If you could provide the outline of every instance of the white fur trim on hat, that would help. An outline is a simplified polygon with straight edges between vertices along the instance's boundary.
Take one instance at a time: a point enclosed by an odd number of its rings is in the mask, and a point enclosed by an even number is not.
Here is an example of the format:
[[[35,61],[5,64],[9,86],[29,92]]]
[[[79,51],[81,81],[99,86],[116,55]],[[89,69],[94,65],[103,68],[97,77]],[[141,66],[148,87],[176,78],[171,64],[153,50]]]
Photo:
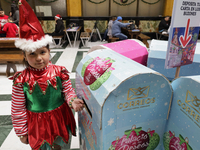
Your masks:
[[[62,19],[60,17],[56,16],[54,17],[60,19]]]
[[[46,35],[45,36],[41,38],[42,39],[36,41],[24,39],[25,38],[20,38],[16,40],[15,41],[15,46],[20,49],[24,51],[31,52],[33,52],[40,48],[45,47],[43,46],[48,46],[46,45],[52,43],[52,36]]]

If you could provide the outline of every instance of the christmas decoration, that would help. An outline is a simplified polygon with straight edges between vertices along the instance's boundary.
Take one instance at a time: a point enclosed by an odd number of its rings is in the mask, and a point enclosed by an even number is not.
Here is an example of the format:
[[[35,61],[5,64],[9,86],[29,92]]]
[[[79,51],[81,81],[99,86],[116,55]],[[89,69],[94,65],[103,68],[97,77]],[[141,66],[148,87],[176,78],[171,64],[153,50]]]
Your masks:
[[[97,2],[93,0],[87,0],[90,2],[96,4],[100,4],[106,1],[107,0],[102,0]]]
[[[93,61],[93,59],[88,60],[83,66],[81,73],[81,74],[84,78],[84,83],[87,85],[89,85],[91,90],[97,90],[110,76],[113,69],[115,68],[111,67],[114,60],[113,60],[109,58],[102,58],[96,57]]]
[[[156,130],[151,130],[149,129],[147,133],[148,133],[150,141],[149,140],[149,144],[146,150],[153,150],[158,146],[160,139],[159,135],[154,131]]]
[[[124,3],[128,2],[128,0],[121,0],[122,3]]]
[[[118,2],[119,0],[113,0],[113,2],[121,6],[126,6],[129,5],[135,2],[136,0],[133,0],[128,2],[128,0],[120,0],[120,2]],[[122,2],[120,3],[120,2]]]
[[[181,150],[193,150],[189,144],[188,145],[189,141],[187,137],[186,136],[185,140],[181,134],[179,134],[179,137],[175,137],[175,133],[172,133],[170,130],[168,133],[167,131],[164,135],[163,142],[165,150],[178,150],[176,149]]]
[[[148,133],[142,130],[142,127],[135,128],[137,127],[134,124],[131,130],[127,130],[123,133],[125,133],[122,137],[121,139],[113,141],[111,146],[110,149],[111,150],[114,148],[117,150],[120,149],[127,150],[131,149],[138,150],[146,150],[147,146],[148,148],[149,142],[149,137]]]
[[[157,3],[161,0],[158,0],[154,2],[151,3],[144,0],[140,0],[143,2],[147,4],[152,5]]]
[[[35,14],[29,4],[24,0],[19,0],[19,17],[20,23],[19,21],[20,27],[19,25],[20,33],[20,38],[16,40],[15,41],[15,45],[18,49],[19,48],[24,51],[32,51],[32,52],[39,48],[43,47],[52,42],[52,37],[48,35],[45,35],[41,25]]]
[[[165,150],[169,150],[169,144],[171,139],[175,136],[174,133],[173,134],[170,130],[169,132],[165,132],[163,138],[163,143]]]

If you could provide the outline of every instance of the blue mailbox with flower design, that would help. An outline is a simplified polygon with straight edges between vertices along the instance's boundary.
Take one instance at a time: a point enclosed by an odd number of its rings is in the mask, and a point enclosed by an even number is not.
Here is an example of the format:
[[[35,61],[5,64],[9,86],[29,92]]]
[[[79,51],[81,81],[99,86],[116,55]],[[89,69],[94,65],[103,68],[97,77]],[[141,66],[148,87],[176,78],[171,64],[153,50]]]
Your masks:
[[[199,75],[197,76],[187,76],[178,78],[174,80],[173,81],[171,85],[172,85],[173,91],[173,99],[170,112],[169,119],[166,126],[166,132],[164,133],[163,140],[165,150],[171,149],[190,150],[198,150],[200,145],[200,133],[199,135],[200,129],[200,94],[199,90],[200,86],[200,77]]]
[[[78,115],[80,139],[81,139],[81,149],[88,150],[109,150],[120,149],[151,150],[155,149],[160,150],[162,146],[162,139],[168,114],[169,108],[172,98],[172,89],[168,80],[161,74],[111,50],[107,49],[100,49],[90,53],[83,58],[77,67],[76,72],[76,89],[78,96],[84,100],[85,104],[85,108]]]

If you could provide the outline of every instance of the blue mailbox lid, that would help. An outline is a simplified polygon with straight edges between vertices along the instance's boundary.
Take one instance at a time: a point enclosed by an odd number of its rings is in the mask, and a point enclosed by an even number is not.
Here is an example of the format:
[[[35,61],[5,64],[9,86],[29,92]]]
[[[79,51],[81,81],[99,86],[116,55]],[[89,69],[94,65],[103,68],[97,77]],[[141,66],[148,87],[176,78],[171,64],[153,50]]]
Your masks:
[[[88,60],[97,58],[98,57],[102,59],[111,58],[112,62],[112,66],[113,68],[112,72],[109,77],[99,88],[95,90],[90,90],[92,89],[88,87],[88,88],[93,95],[95,95],[95,97],[101,107],[103,106],[103,104],[110,93],[120,85],[121,83],[122,82],[128,78],[134,75],[148,73],[154,73],[159,74],[159,73],[136,62],[109,49],[100,49],[95,51],[94,51],[85,56],[78,65],[76,69],[76,72],[80,75],[81,75],[81,71],[83,67],[83,66]],[[84,81],[83,77],[82,78]]]
[[[101,129],[102,125],[102,109],[105,102],[111,93],[115,90],[117,90],[118,86],[123,82],[128,79],[141,74],[155,74],[159,76],[163,76],[161,74],[136,62],[114,51],[107,49],[100,49],[95,51],[94,51],[85,56],[78,65],[76,71],[77,72],[77,76],[76,80],[81,80],[85,82],[87,82],[88,77],[92,80],[91,76],[84,72],[86,67],[90,67],[86,70],[91,70],[98,65],[106,65],[101,63],[102,61],[105,62],[110,65],[107,73],[100,76],[104,78],[103,79],[97,80],[93,83],[90,83],[90,79],[87,84],[89,84],[82,85],[87,87],[87,90],[85,87],[84,89],[89,91],[85,91],[83,95],[85,95],[87,105],[90,110],[95,110],[97,111],[92,111],[94,117],[93,118],[97,123],[100,129]],[[98,70],[95,74],[99,74]],[[88,93],[92,94],[90,95],[92,96],[88,96]],[[97,82],[96,85],[92,85],[96,82]],[[96,101],[95,103],[91,101]],[[115,94],[116,92],[112,93]],[[97,69],[99,69],[98,66]]]

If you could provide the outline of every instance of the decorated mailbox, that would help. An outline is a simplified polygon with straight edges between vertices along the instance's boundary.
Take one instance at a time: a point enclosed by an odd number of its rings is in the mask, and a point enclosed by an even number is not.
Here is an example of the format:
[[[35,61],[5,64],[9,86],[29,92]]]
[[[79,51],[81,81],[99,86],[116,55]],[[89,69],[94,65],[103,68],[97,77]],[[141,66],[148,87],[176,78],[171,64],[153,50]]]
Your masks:
[[[200,145],[200,91],[199,93],[200,85],[200,76],[188,76],[186,77],[181,77],[177,79],[172,82],[172,87],[174,92],[173,96],[173,100],[170,113],[168,123],[167,121],[166,131],[164,135],[163,141],[165,150],[173,149],[182,150],[198,150]]]
[[[147,66],[147,64],[148,52],[146,46],[140,41],[136,39],[129,39],[125,40],[111,43],[108,43],[97,46],[92,47],[89,51],[90,52],[99,49],[110,49],[116,52],[133,60],[137,62],[146,66]]]
[[[91,52],[87,55],[81,61],[77,67],[76,80],[76,89],[78,96],[85,101],[85,108],[79,114],[79,127],[81,143],[81,149],[88,150],[123,150],[127,149],[142,150],[152,150],[156,149],[160,150],[162,146],[163,136],[168,114],[169,107],[172,96],[172,89],[167,79],[157,72],[156,72],[109,49],[102,49]]]
[[[147,64],[148,67],[162,74],[168,78],[169,80],[173,80],[175,76],[176,70],[176,68],[165,69],[164,67],[165,65],[165,61],[167,49],[167,45],[168,43],[167,41],[157,40],[152,40],[151,42],[149,54]],[[200,44],[198,43],[197,43],[194,57],[193,62],[192,64],[181,66],[179,76],[183,76],[198,75],[200,74]],[[173,51],[175,51],[178,49],[174,48]],[[187,55],[188,59],[190,58],[189,54],[188,56]],[[182,52],[180,52],[180,55],[182,55]]]

